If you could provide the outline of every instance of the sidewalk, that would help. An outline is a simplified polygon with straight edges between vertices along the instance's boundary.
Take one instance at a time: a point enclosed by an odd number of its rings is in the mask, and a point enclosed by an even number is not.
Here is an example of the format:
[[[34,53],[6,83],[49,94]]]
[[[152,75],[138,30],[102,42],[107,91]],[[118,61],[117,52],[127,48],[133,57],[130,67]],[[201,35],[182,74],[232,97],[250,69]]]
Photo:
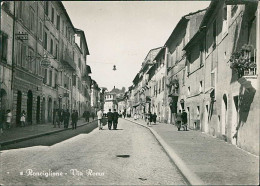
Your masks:
[[[18,127],[12,128],[8,130],[3,130],[5,131],[1,134],[0,135],[0,147],[4,145],[10,144],[22,141],[29,139],[35,138],[36,137],[43,136],[48,134],[55,133],[70,129],[73,127],[69,124],[69,128],[68,129],[64,129],[64,125],[61,125],[60,129],[57,125],[56,129],[52,123],[46,123],[44,124],[36,124],[30,125],[23,127]],[[84,121],[86,120],[82,118],[78,121],[77,126],[78,127],[88,124]],[[92,122],[93,121],[92,118],[88,121]]]
[[[259,185],[259,157],[248,153],[231,144],[227,143],[222,140],[212,137],[199,131],[178,131],[174,125],[170,124],[159,123],[148,128],[153,132],[154,130],[158,135],[166,144],[165,146],[169,147],[171,152],[172,150],[177,156],[173,158],[168,154],[173,160],[177,166],[180,165],[185,167],[206,185],[224,185],[228,184],[235,185]],[[126,119],[140,124],[147,127],[146,121],[140,119],[135,121],[133,118],[126,118]],[[160,138],[159,141],[167,152],[169,152],[160,141]],[[184,173],[184,176],[190,177],[189,176]]]

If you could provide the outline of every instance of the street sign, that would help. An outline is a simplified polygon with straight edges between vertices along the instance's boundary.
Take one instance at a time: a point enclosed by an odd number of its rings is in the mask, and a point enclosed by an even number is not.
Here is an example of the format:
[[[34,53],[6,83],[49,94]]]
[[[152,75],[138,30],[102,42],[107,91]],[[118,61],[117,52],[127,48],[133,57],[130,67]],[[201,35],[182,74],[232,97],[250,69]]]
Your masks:
[[[42,65],[40,66],[46,67],[46,68],[50,66],[51,62],[49,60],[45,59],[44,59],[42,60],[41,60],[40,64]]]
[[[23,40],[28,40],[28,34],[26,33],[18,33],[20,34],[16,34],[16,39]]]

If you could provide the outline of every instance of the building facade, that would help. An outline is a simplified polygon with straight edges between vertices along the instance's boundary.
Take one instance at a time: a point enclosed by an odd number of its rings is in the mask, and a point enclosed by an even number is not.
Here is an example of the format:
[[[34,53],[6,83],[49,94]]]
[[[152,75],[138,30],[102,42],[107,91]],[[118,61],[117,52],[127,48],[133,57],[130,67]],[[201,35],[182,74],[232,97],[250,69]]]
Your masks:
[[[88,79],[83,77],[88,76],[86,60],[89,53],[87,42],[83,31],[74,27],[62,3],[57,1],[10,1],[4,2],[1,8],[3,13],[1,19],[1,43],[4,47],[1,51],[1,104],[2,110],[11,109],[13,117],[12,126],[19,126],[21,113],[24,109],[27,117],[25,121],[29,124],[52,122],[53,118],[53,111],[56,109],[77,109],[80,115],[86,110],[90,101],[90,87]]]

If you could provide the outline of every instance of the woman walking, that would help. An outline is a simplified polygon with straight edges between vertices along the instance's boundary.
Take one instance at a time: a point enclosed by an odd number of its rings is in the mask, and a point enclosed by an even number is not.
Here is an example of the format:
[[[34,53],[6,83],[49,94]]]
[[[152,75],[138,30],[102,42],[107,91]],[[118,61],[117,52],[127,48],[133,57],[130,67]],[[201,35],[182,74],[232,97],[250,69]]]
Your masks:
[[[24,110],[23,110],[21,114],[20,122],[21,126],[22,127],[26,126],[25,125],[26,114]]]

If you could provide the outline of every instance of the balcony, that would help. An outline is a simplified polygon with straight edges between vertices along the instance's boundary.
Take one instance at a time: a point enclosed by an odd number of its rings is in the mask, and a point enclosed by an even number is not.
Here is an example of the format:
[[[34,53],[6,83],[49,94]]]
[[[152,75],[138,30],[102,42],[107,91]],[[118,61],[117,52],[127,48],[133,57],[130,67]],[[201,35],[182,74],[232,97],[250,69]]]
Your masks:
[[[76,65],[73,60],[68,54],[69,53],[65,53],[64,58],[62,60],[63,65],[64,65],[74,71],[76,70]]]

